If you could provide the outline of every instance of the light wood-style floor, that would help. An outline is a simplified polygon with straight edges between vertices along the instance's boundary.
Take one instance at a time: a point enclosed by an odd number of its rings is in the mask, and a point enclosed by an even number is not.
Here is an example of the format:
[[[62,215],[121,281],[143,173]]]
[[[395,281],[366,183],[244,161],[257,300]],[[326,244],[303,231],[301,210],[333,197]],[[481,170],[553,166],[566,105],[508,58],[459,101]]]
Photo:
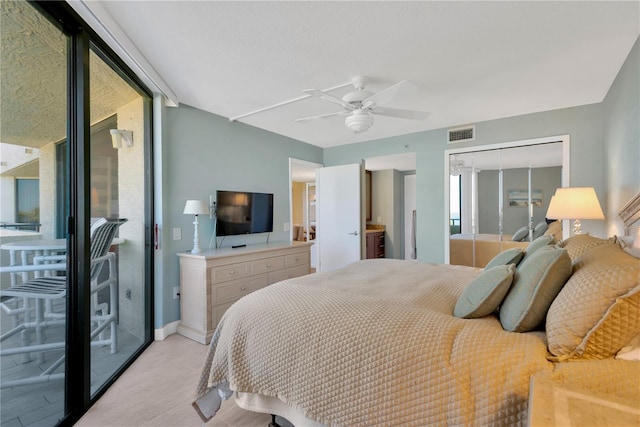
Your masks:
[[[133,426],[175,427],[205,426],[191,405],[200,374],[207,347],[180,335],[175,334],[162,341],[155,341],[91,408],[76,425],[80,427],[126,427]],[[267,414],[258,414],[240,409],[231,399],[223,402],[221,409],[212,420],[206,423],[206,427],[267,427],[272,418]]]

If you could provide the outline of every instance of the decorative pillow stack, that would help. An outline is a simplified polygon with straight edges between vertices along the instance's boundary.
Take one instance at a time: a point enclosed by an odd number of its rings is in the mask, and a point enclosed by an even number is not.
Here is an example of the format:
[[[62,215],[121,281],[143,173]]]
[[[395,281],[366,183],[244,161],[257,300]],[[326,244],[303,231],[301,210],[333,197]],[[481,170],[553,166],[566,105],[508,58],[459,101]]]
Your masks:
[[[549,359],[553,361],[559,361],[575,359],[597,359],[608,358],[614,355],[640,332],[640,260],[627,254],[615,243],[597,245],[589,251],[576,250],[580,253],[579,259],[574,264],[573,274],[550,307],[546,321],[546,328],[549,350],[552,355]],[[581,241],[593,244],[593,240],[582,237]]]
[[[533,330],[543,322],[554,299],[570,276],[572,271],[571,260],[566,250],[553,246],[543,246],[524,258],[519,265],[511,288],[500,308],[500,321],[503,328],[508,331],[517,332],[525,332]]]
[[[500,320],[505,331],[524,332],[534,329],[543,322],[547,311],[553,300],[571,274],[571,261],[566,250],[552,246],[555,242],[554,236],[541,236],[529,245],[525,251],[520,248],[511,248],[500,253],[489,262],[482,273],[467,285],[457,301],[454,311],[455,316],[465,318],[475,318],[487,316],[500,307]]]

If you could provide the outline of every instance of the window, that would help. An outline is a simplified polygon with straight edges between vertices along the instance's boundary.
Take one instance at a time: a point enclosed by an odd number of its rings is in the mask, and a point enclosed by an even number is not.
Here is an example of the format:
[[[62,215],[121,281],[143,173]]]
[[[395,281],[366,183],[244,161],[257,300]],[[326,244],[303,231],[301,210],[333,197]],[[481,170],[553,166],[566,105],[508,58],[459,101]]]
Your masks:
[[[39,179],[18,178],[15,180],[16,186],[15,194],[16,204],[16,222],[20,224],[19,228],[38,231],[39,227]]]

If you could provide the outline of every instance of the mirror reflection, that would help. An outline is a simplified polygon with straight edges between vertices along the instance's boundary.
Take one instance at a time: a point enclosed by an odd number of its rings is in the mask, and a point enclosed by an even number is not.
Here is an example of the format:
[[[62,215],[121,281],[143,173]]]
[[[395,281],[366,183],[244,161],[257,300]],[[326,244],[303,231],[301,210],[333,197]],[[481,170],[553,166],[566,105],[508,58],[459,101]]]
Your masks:
[[[550,228],[552,221],[544,218],[551,197],[557,188],[562,186],[563,142],[542,144],[453,154],[449,156],[450,186],[450,209],[449,222],[450,244],[450,263],[478,267],[483,267],[499,252],[512,247],[525,247],[533,240],[543,234],[559,232],[558,238],[562,238],[560,222]]]

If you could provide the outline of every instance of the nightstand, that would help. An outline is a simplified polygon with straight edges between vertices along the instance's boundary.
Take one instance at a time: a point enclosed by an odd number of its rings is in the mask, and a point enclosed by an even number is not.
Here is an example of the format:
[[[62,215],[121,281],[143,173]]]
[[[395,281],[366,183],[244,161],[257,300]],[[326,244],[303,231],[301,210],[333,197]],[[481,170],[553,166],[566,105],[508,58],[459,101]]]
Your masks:
[[[640,426],[640,406],[638,402],[611,395],[594,392],[573,386],[569,383],[557,382],[547,377],[535,376],[531,380],[528,414],[528,426],[533,427],[544,427],[551,426],[574,427],[631,426]]]

